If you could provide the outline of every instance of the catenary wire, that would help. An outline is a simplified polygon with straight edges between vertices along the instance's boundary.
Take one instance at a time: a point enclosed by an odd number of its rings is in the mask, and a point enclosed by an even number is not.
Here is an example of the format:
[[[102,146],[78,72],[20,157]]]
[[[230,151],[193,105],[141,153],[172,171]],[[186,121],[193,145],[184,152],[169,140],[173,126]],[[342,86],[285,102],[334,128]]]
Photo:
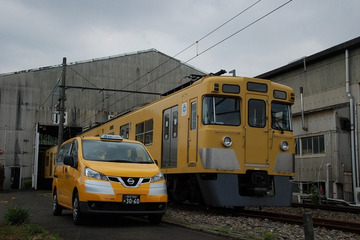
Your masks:
[[[293,0],[290,0],[269,12],[254,21],[242,28],[230,35],[201,52],[193,57],[192,57],[183,63],[187,63],[203,54],[229,39],[234,36],[248,28],[252,26],[256,23],[262,20],[273,13],[277,11],[291,2]],[[161,78],[170,73],[178,68],[184,64],[180,63],[179,65],[168,71],[160,76],[149,82],[145,85],[135,90],[139,90],[145,87]],[[113,106],[115,104],[125,98],[129,96],[131,94],[127,94],[129,95],[124,96],[108,106],[109,107]],[[92,107],[90,109],[94,108],[103,102],[103,100]],[[92,117],[94,116],[92,116],[88,118],[79,123],[80,124],[86,121]],[[124,87],[125,88],[131,85],[133,83],[131,83]],[[146,75],[146,74],[134,81],[134,82]],[[155,68],[152,71],[157,68],[162,65],[160,65]],[[150,70],[147,74],[151,72]],[[222,26],[225,25],[224,23]]]

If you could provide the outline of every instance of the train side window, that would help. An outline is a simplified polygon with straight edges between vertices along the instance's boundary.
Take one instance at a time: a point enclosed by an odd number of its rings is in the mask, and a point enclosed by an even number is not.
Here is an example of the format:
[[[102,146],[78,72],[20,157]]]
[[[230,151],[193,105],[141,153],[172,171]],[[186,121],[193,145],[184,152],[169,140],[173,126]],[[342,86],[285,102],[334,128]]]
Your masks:
[[[122,136],[124,138],[129,139],[129,124],[124,124],[126,125],[122,125],[120,128],[120,136]]]
[[[146,145],[151,145],[153,141],[153,119],[151,119],[137,124],[136,125],[136,134],[135,139],[145,144]]]
[[[192,102],[191,105],[191,123],[190,130],[192,130],[196,129],[196,102]]]
[[[167,113],[164,118],[164,138],[166,141],[169,137],[169,116]]]
[[[266,117],[266,105],[265,101],[256,99],[250,99],[248,103],[248,122],[249,126],[254,127],[261,128],[265,127],[267,118]]]
[[[175,111],[173,113],[173,127],[172,125],[173,133],[173,138],[176,138],[177,137],[178,125],[178,113],[179,112]]]
[[[53,153],[50,153],[50,163],[49,172],[49,176],[52,176],[53,170],[52,171],[53,167],[54,155]]]

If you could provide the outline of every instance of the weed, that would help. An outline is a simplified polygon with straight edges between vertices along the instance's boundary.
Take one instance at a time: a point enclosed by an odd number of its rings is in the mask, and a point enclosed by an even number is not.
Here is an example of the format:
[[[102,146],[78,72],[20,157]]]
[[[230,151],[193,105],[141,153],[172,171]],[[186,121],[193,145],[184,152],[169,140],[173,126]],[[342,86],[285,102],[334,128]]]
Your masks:
[[[276,233],[270,232],[264,232],[263,235],[265,240],[271,240],[276,239],[280,236]]]
[[[4,201],[0,202],[7,205],[7,209],[3,216],[4,224],[10,225],[14,225],[18,226],[30,222],[30,214],[28,209],[25,209],[23,208],[15,202],[15,197],[12,197],[12,199],[10,205],[8,201]]]

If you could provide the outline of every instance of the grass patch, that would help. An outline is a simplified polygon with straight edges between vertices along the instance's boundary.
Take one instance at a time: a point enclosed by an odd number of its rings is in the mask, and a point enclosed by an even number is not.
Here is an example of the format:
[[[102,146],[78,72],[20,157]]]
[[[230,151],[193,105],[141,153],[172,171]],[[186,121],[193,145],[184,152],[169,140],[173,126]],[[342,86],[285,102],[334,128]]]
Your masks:
[[[43,229],[39,226],[34,224],[27,224],[18,226],[12,225],[0,224],[0,240],[34,240],[32,239],[41,240],[61,240],[61,238],[55,235],[51,234],[47,231]]]
[[[10,202],[6,200],[0,202],[0,204],[4,204],[6,206],[6,210],[3,216],[3,221],[0,225],[0,240],[60,240],[61,238],[56,235],[51,234],[39,226],[35,224],[30,224],[30,216],[29,209],[24,209],[20,203],[16,202],[15,197],[12,197]]]
[[[279,235],[278,233],[268,232],[264,232],[263,235],[265,240],[269,240],[278,239]]]

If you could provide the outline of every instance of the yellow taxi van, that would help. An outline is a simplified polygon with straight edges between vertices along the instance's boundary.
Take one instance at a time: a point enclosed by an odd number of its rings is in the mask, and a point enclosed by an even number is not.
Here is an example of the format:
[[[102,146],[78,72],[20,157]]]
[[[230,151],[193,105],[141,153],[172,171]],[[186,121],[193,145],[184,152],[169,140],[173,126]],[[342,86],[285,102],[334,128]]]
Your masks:
[[[166,210],[168,198],[164,176],[158,166],[142,143],[128,140],[116,135],[104,135],[100,137],[77,137],[70,139],[63,143],[59,149],[55,164],[54,175],[52,187],[53,204],[52,208],[53,216],[61,215],[64,208],[68,209],[72,209],[73,220],[74,224],[80,224],[84,219],[84,215],[91,214],[105,214],[110,213],[126,215],[147,215],[150,223],[159,223]]]

